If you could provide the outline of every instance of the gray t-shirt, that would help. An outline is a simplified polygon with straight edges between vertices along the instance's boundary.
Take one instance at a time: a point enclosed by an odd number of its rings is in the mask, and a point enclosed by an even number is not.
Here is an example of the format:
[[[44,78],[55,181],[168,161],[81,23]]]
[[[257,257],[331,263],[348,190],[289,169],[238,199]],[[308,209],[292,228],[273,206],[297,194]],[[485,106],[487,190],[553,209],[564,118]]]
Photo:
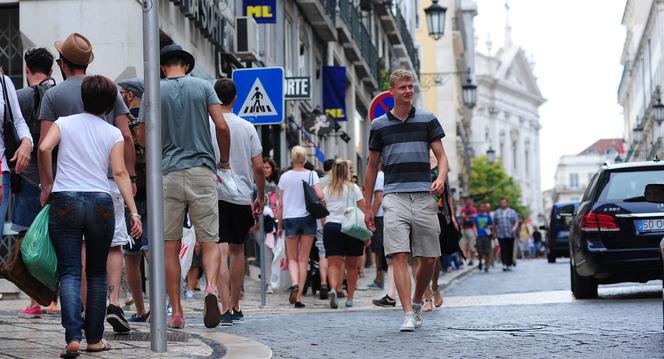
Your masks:
[[[86,76],[75,76],[69,78],[63,82],[47,91],[42,100],[39,119],[42,120],[55,121],[60,117],[68,116],[85,112],[83,106],[81,95],[81,84]],[[114,117],[130,113],[118,92],[114,108],[110,113],[105,116],[105,121],[112,125],[115,125]]]
[[[234,204],[245,205],[250,205],[252,200],[253,176],[252,158],[262,155],[262,147],[255,127],[249,122],[232,113],[223,113],[229,128],[232,140],[230,150],[230,165],[235,178],[237,182],[239,196],[233,199],[223,199]]]
[[[210,82],[186,75],[181,77],[162,79],[160,83],[161,94],[162,146],[162,174],[167,174],[171,172],[194,167],[208,166],[212,171],[216,171],[214,152],[209,123],[208,105],[221,104]],[[140,112],[139,121],[143,122],[145,110]]]

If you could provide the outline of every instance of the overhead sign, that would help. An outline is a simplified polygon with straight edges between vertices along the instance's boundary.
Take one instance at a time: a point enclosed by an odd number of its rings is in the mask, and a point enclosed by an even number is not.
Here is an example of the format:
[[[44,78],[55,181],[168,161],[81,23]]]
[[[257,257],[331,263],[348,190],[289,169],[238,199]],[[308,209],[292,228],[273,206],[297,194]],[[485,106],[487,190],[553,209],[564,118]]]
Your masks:
[[[383,115],[392,108],[394,107],[394,99],[390,92],[386,91],[381,93],[380,93],[371,101],[369,109],[369,117],[371,121]]]
[[[284,116],[285,100],[284,93],[284,70],[280,67],[273,67],[269,68],[261,68],[239,69],[233,71],[232,78],[235,83],[237,91],[237,98],[232,111],[239,116],[257,125],[266,124],[279,124],[283,122]]]
[[[212,43],[218,47],[222,47],[224,39],[224,18],[221,10],[215,0],[169,0],[180,7],[180,11],[188,18],[192,20],[195,25],[204,36]]]
[[[311,81],[310,77],[286,77],[286,88],[286,92],[285,96],[286,100],[307,100],[311,99]]]
[[[345,100],[346,96],[346,68],[342,66],[324,66],[322,74],[323,86],[323,109],[326,114],[338,121],[347,121]]]
[[[253,17],[257,23],[276,23],[276,0],[243,0],[243,15]]]

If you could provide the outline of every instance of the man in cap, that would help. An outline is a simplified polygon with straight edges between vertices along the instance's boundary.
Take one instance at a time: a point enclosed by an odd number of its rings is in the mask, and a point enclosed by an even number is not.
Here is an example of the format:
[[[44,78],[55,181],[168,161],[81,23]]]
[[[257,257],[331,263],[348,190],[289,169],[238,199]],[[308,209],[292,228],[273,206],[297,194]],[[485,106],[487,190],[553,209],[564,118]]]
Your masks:
[[[189,76],[195,65],[193,56],[174,43],[161,49],[160,61],[163,78],[160,82],[162,134],[162,165],[164,204],[164,233],[167,288],[173,313],[168,324],[171,328],[183,329],[185,324],[180,297],[180,270],[179,255],[186,207],[195,230],[197,239],[201,244],[202,258],[207,282],[204,311],[204,325],[209,328],[215,327],[220,323],[221,317],[216,294],[220,255],[217,245],[219,238],[219,213],[217,203],[217,168],[229,168],[230,131],[222,113],[221,104],[210,82]],[[214,122],[217,142],[220,152],[221,163],[216,163],[209,118]]]
[[[129,126],[134,141],[136,160],[136,189],[135,202],[140,216],[146,217],[147,213],[146,192],[145,141],[145,128],[144,123],[139,121],[140,106],[144,90],[144,83],[142,79],[134,78],[118,82],[122,99],[129,109]],[[150,313],[145,311],[140,266],[142,253],[147,259],[148,242],[147,221],[143,221],[143,235],[134,242],[125,244],[122,248],[125,262],[127,282],[132,296],[132,300],[137,312],[128,318],[128,322],[147,322]]]
[[[87,38],[78,33],[72,33],[63,41],[56,41],[54,45],[60,57],[55,60],[61,71],[64,82],[48,90],[43,97],[40,112],[41,134],[46,134],[55,120],[61,117],[84,112],[81,94],[81,85],[86,75],[88,65],[93,62],[94,56],[91,43]],[[124,202],[118,188],[109,172],[109,179],[115,210],[115,232],[107,260],[107,272],[109,299],[109,304],[107,310],[107,320],[116,332],[127,332],[131,329],[120,306],[119,297],[122,267],[122,257],[120,246],[127,243],[129,239],[124,214]],[[128,111],[127,107],[118,93],[114,108],[104,119],[121,130],[124,141],[125,164],[133,182],[135,180],[135,156],[133,140],[128,125]],[[52,186],[46,183],[45,173],[40,173],[40,179],[42,191],[41,204],[45,203]],[[81,292],[85,300],[85,289]],[[135,183],[132,190],[136,191]]]

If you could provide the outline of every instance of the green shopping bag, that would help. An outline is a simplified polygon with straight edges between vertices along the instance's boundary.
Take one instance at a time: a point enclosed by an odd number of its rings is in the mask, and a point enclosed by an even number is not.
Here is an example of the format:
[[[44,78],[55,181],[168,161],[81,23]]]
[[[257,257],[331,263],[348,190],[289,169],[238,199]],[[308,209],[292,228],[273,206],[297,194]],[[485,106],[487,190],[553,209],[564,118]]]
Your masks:
[[[34,221],[28,230],[21,244],[22,259],[29,273],[48,288],[55,291],[57,287],[57,259],[55,251],[49,235],[48,226],[48,221],[50,204],[47,204],[36,217]]]

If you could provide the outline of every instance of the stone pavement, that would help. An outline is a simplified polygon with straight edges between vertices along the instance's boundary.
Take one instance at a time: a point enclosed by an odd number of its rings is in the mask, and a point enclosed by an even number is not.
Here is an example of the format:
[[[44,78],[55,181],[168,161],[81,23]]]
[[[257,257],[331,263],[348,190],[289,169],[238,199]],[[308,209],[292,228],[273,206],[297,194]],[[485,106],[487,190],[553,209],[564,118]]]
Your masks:
[[[132,324],[132,333],[123,335],[113,333],[109,325],[106,325],[105,338],[110,341],[113,350],[103,353],[82,353],[81,358],[125,358],[129,357],[158,358],[269,358],[273,355],[268,347],[256,341],[235,335],[229,334],[230,329],[224,328],[207,329],[202,324],[203,304],[201,292],[197,292],[197,299],[190,301],[182,300],[186,318],[186,330],[168,330],[168,353],[153,353],[150,349],[149,324]],[[40,319],[22,319],[17,317],[16,313],[28,303],[25,297],[18,299],[0,299],[0,358],[23,358],[54,357],[64,348],[64,331],[60,324],[60,315],[45,315]],[[288,294],[285,289],[267,295],[266,307],[261,307],[259,268],[250,266],[250,276],[246,278],[244,298],[241,302],[243,312],[249,318],[255,315],[328,312],[334,311],[328,307],[328,301],[321,300],[309,294],[302,299],[308,307],[304,309],[296,309],[288,303]],[[354,302],[356,307],[342,310],[359,311],[378,308],[371,304],[371,300],[383,296],[383,291],[362,289],[372,282],[375,272],[366,268],[365,278],[360,278]],[[441,275],[439,284],[442,290],[470,273],[475,267],[467,267]],[[127,317],[133,313],[134,308],[125,307],[125,312]]]

